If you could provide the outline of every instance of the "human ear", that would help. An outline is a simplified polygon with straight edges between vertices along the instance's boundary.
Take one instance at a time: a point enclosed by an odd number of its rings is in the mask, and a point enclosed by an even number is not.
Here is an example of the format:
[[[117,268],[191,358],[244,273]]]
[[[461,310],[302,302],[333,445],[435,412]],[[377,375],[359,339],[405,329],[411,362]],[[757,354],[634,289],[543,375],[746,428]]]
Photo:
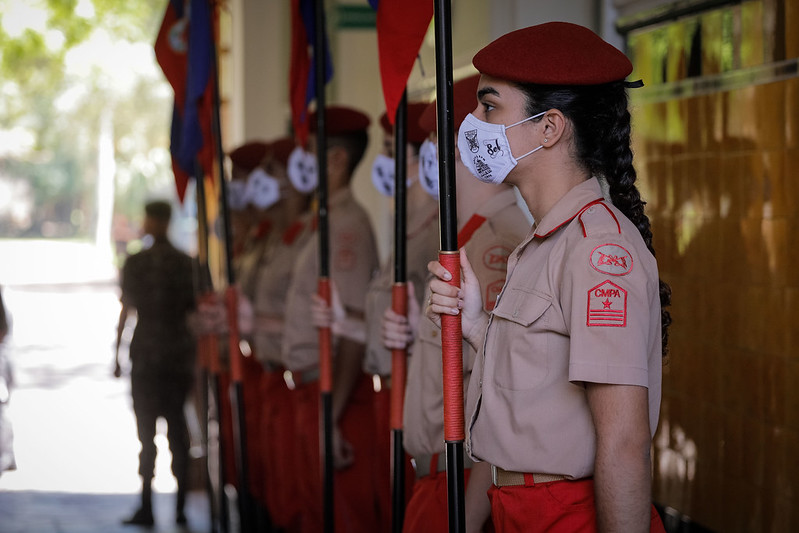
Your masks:
[[[541,121],[543,138],[541,142],[545,148],[553,146],[563,137],[566,127],[567,120],[561,111],[556,109],[550,109],[545,114]]]

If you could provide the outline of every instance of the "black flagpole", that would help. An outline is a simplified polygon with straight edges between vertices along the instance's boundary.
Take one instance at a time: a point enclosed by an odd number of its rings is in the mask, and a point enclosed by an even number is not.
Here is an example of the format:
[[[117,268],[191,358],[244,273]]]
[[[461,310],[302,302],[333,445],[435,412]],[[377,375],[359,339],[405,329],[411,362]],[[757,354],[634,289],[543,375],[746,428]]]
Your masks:
[[[451,285],[460,285],[460,265],[458,251],[454,145],[453,92],[451,26],[451,0],[435,0],[435,35],[439,166],[440,186],[440,248],[439,261],[452,275]],[[449,529],[451,533],[465,532],[464,452],[464,439],[462,341],[460,316],[442,315],[442,354],[444,402],[444,413]]]
[[[395,123],[395,223],[394,284],[392,290],[392,309],[403,316],[407,315],[406,207],[407,201],[407,92],[403,92],[402,98],[397,109]],[[407,353],[405,349],[392,350],[392,386],[390,394],[390,418],[392,438],[392,533],[400,533],[403,528],[405,505],[405,455],[403,443],[403,408],[406,372],[406,359]]]
[[[314,58],[316,103],[316,141],[318,184],[317,191],[318,211],[319,267],[318,293],[330,305],[328,208],[327,201],[327,156],[325,108],[326,57],[327,53],[324,35],[325,21],[324,0],[314,0],[315,12]],[[323,471],[323,510],[324,532],[331,533],[335,530],[334,514],[333,418],[332,413],[332,342],[330,328],[319,328],[319,338],[320,400],[322,412],[322,428],[324,452]]]
[[[205,454],[205,465],[206,489],[209,499],[209,508],[212,533],[217,533],[217,509],[221,507],[216,497],[209,458],[210,448],[209,414],[210,414],[209,402],[214,400],[215,404],[213,411],[218,413],[219,405],[216,396],[211,397],[209,390],[212,386],[211,381],[212,377],[210,370],[211,344],[217,342],[216,335],[202,335],[198,340],[198,347],[201,376],[201,416],[204,427],[203,443]],[[201,165],[196,160],[195,165],[195,192],[197,208],[198,238],[198,291],[201,300],[213,295],[213,285],[208,260],[208,227],[204,175]],[[221,465],[223,461],[220,454],[219,460]]]
[[[237,293],[235,287],[235,274],[232,255],[232,234],[227,196],[227,187],[224,170],[224,154],[221,136],[220,109],[217,51],[213,24],[215,9],[213,0],[209,0],[212,15],[210,32],[212,49],[213,105],[212,127],[216,143],[220,189],[220,211],[222,216],[225,239],[225,249],[226,271],[228,284],[226,295],[229,329],[229,357],[232,380],[230,394],[234,422],[233,426],[236,449],[236,463],[239,494],[238,493],[241,531],[246,533],[252,531],[252,505],[249,489],[249,469],[247,453],[247,434],[242,382],[241,355],[239,345]]]

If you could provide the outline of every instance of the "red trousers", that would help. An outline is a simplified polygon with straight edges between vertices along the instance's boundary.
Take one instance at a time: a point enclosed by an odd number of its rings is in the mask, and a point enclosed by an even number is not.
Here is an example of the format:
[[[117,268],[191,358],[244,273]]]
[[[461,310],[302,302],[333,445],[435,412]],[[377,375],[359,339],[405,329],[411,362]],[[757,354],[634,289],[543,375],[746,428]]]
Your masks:
[[[448,505],[446,472],[434,472],[416,480],[413,489],[413,494],[406,508],[403,529],[403,533],[445,533],[449,532],[448,519]],[[464,470],[464,486],[467,486],[471,471],[469,468]],[[434,466],[437,461],[433,461]]]
[[[374,392],[374,412],[376,429],[374,458],[375,462],[372,470],[374,489],[377,498],[378,510],[378,518],[381,531],[391,531],[392,504],[391,495],[393,491],[391,473],[393,466],[393,456],[391,450],[392,432],[390,426],[390,396],[391,392],[389,388],[384,388],[379,392]],[[406,507],[413,493],[413,488],[416,477],[409,455],[405,454],[405,501]]]
[[[491,504],[492,521],[497,532],[541,532],[556,533],[593,532],[597,531],[593,478],[574,481],[562,481],[524,486],[502,487],[491,486],[488,493]],[[664,527],[654,506],[652,506],[650,532],[665,533]]]
[[[298,489],[296,448],[297,438],[294,430],[295,408],[291,392],[286,386],[282,371],[265,371],[261,381],[261,394],[262,402],[260,426],[261,431],[263,459],[260,464],[262,471],[253,473],[262,479],[266,506],[275,525],[288,531],[296,530],[301,506]]]
[[[264,371],[260,362],[254,356],[242,357],[242,393],[244,404],[244,412],[246,436],[249,487],[252,498],[263,505],[266,505],[263,478],[259,473],[263,471],[263,442],[260,425],[262,401],[261,392],[261,382]]]
[[[354,463],[347,468],[335,471],[334,482],[335,531],[351,533],[369,533],[380,530],[377,521],[377,501],[370,481],[373,462],[375,428],[374,430],[373,393],[371,378],[363,374],[354,388],[338,424],[343,439],[350,443],[353,449]],[[303,507],[301,519],[301,531],[316,533],[323,530],[322,491],[320,401],[318,382],[298,386],[293,392],[296,396],[297,449],[299,456],[300,472],[300,490]]]

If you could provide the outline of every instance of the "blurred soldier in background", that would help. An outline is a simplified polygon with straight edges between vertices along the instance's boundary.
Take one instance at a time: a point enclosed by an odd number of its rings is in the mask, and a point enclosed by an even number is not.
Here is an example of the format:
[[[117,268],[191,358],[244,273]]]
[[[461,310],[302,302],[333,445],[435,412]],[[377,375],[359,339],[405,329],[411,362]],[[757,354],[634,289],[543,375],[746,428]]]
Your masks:
[[[121,310],[119,319],[115,360],[115,376],[120,376],[119,347],[127,318],[131,310],[137,313],[137,321],[130,347],[131,373],[131,389],[141,449],[139,457],[139,473],[142,478],[142,495],[140,508],[124,524],[153,525],[151,490],[156,454],[154,441],[157,417],[164,417],[168,425],[167,436],[172,457],[172,471],[177,480],[176,523],[186,523],[184,508],[186,494],[190,440],[183,408],[193,384],[195,357],[195,342],[189,327],[190,316],[195,307],[192,264],[191,258],[174,247],[166,237],[172,210],[167,202],[157,201],[146,204],[143,231],[152,237],[153,241],[150,247],[128,258],[122,270],[121,283]]]

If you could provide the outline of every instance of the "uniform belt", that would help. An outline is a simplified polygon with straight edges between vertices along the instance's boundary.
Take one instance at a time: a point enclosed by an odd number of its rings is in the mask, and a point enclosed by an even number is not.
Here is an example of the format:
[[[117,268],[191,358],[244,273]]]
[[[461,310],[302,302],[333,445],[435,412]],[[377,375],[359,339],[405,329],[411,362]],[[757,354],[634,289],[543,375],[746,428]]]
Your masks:
[[[517,486],[521,486],[559,481],[568,479],[565,475],[552,474],[526,473],[512,471],[508,471],[496,466],[492,465],[491,468],[493,484],[498,487]]]
[[[282,364],[270,361],[265,361],[263,364],[265,370],[271,373],[283,373],[286,369]]]
[[[437,453],[430,455],[421,455],[413,457],[413,464],[417,475],[417,479],[440,472],[444,472],[446,469],[446,453]],[[468,469],[473,466],[473,462],[468,456],[464,456],[464,469]]]
[[[388,391],[391,387],[391,376],[384,376],[377,374],[372,374],[373,389],[375,392]]]
[[[299,386],[314,382],[319,380],[320,372],[318,367],[314,367],[303,371],[284,371],[284,379],[288,388],[293,389]]]

